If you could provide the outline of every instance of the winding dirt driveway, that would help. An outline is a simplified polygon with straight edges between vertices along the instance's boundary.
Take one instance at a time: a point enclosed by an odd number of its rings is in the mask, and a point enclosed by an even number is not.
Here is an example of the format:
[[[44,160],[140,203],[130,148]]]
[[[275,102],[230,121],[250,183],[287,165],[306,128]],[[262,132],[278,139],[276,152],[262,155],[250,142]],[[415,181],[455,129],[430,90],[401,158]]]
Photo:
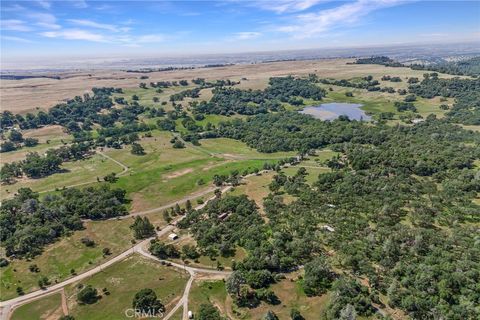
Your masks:
[[[42,290],[38,290],[12,299],[0,302],[0,320],[8,320],[13,312],[14,309],[22,305],[57,292],[59,292],[66,286],[84,279],[93,275],[118,262],[123,260],[132,254],[138,253],[155,260],[162,261],[145,251],[145,248],[154,237],[153,237],[143,240],[127,250],[100,265],[75,276]],[[190,285],[186,291],[185,289],[184,296],[181,300],[184,305],[188,306],[188,295],[193,278],[192,274],[199,273],[210,273],[216,275],[228,275],[228,272],[209,269],[186,267],[177,263],[169,262],[172,266],[184,269],[191,274]],[[175,227],[173,225],[169,225],[157,232],[157,237],[161,237],[173,231]],[[197,210],[202,209],[210,201],[216,197],[212,197],[203,204],[194,208]],[[232,186],[227,186],[220,190],[223,193],[227,192]],[[174,222],[182,220],[185,216],[179,216]],[[151,209],[156,211],[161,209],[155,208],[157,209]],[[133,215],[128,215],[126,217],[130,217]]]

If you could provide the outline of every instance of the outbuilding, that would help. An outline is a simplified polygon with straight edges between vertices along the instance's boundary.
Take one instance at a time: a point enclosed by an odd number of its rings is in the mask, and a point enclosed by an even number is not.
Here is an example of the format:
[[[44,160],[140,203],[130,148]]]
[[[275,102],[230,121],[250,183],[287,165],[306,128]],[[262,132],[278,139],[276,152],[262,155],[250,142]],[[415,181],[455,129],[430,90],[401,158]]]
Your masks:
[[[173,233],[172,233],[170,234],[169,234],[168,238],[173,241],[173,240],[177,240],[179,238],[177,234]]]
[[[324,225],[321,227],[324,231],[325,230],[329,232],[334,232],[335,230],[334,228],[328,225]]]

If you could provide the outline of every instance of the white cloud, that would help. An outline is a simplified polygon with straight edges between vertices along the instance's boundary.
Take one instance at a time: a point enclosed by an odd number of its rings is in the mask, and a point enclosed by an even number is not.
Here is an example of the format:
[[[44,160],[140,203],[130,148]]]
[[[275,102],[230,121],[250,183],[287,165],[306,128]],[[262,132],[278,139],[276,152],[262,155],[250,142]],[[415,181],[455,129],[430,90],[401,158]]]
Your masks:
[[[103,5],[99,5],[95,7],[94,8],[94,9],[104,11],[108,11],[114,9],[115,7],[111,5],[105,4],[101,4]]]
[[[13,19],[9,19],[5,20],[1,20],[0,22],[0,26],[2,30],[7,30],[16,31],[27,32],[33,30],[28,26],[27,26],[25,22],[21,20]]]
[[[298,12],[306,10],[320,3],[325,2],[329,2],[329,0],[286,0],[264,1],[255,1],[251,3],[253,5],[262,9],[275,12],[280,14],[284,13],[293,12]]]
[[[33,43],[35,42],[27,39],[26,39],[18,37],[12,36],[1,36],[2,41],[3,40],[19,42],[26,43]]]
[[[84,0],[76,0],[78,1],[74,1],[74,7],[79,8],[87,8],[88,6],[87,2]]]
[[[43,0],[38,0],[37,2],[42,8],[47,9],[47,10],[51,8],[51,3],[49,1]]]
[[[47,13],[33,12],[28,14],[28,16],[36,21],[36,25],[47,29],[61,29],[61,26],[56,23],[56,18],[53,14]]]
[[[113,25],[107,24],[98,23],[94,21],[82,19],[69,19],[68,21],[72,23],[77,25],[95,28],[100,29],[108,30],[114,32],[120,31],[118,27]]]
[[[261,33],[259,32],[239,32],[234,34],[235,38],[235,39],[240,40],[248,40],[257,38],[261,36]]]
[[[406,2],[401,0],[359,0],[355,2],[343,4],[334,8],[324,10],[314,13],[301,14],[296,16],[294,20],[296,23],[290,25],[278,26],[275,30],[282,32],[290,33],[296,38],[307,38],[319,35],[337,27],[352,24],[357,22],[362,18],[374,11],[384,8],[397,5]]]
[[[83,40],[97,42],[108,42],[106,38],[102,34],[94,33],[89,31],[78,29],[64,29],[66,30],[54,31],[49,31],[40,33],[42,36],[50,38],[61,38],[69,40]]]

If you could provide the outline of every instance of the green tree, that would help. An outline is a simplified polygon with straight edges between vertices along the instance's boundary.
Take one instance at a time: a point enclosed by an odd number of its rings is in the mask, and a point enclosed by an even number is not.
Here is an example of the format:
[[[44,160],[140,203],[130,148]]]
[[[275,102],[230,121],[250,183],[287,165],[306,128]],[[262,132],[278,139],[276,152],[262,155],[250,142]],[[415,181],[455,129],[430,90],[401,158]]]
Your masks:
[[[157,297],[156,293],[152,289],[146,288],[136,293],[133,300],[132,305],[133,309],[139,310],[150,315],[155,315],[165,312],[165,307]]]
[[[143,147],[138,143],[132,143],[132,146],[131,153],[135,155],[144,155],[145,153],[145,151]]]
[[[194,260],[200,257],[200,255],[196,249],[195,246],[187,244],[182,246],[182,252],[184,256],[190,259]]]
[[[322,294],[328,289],[329,289],[334,279],[334,274],[331,269],[324,257],[318,257],[305,265],[305,273],[303,285],[305,293],[309,296]]]
[[[219,310],[214,306],[211,304],[201,304],[198,313],[195,318],[199,320],[221,320],[223,319],[220,314]]]
[[[301,314],[299,310],[295,308],[292,308],[290,312],[290,316],[291,320],[305,320],[305,319]]]
[[[87,285],[77,293],[77,301],[83,304],[92,304],[98,301],[99,297],[97,289],[91,286],[92,285]]]
[[[173,148],[180,149],[185,148],[185,144],[180,140],[178,139],[177,138],[173,144]]]
[[[21,132],[16,130],[12,130],[9,135],[9,140],[15,143],[20,143],[24,141],[23,136]]]
[[[179,258],[180,254],[178,250],[173,245],[169,244],[167,245],[159,241],[153,241],[153,242],[148,250],[152,253],[151,254],[161,259],[175,258]]]
[[[172,220],[172,218],[169,213],[168,210],[164,210],[166,211],[163,211],[162,216],[163,214],[163,219],[168,223],[170,223]]]
[[[235,297],[237,297],[240,293],[240,289],[242,284],[246,284],[246,280],[245,277],[241,271],[235,271],[227,278],[226,283],[226,289],[229,294]]]
[[[115,175],[117,174],[113,172],[109,174],[104,177],[104,181],[111,183],[116,183],[114,182],[118,181],[118,177]]]
[[[27,147],[33,147],[37,145],[38,145],[39,140],[34,138],[26,138],[24,141],[24,145]]]
[[[354,320],[358,317],[356,317],[356,312],[354,306],[350,305],[352,304],[347,304],[340,312],[340,320]]]
[[[193,209],[192,206],[191,202],[189,199],[188,201],[187,199],[185,208],[187,212],[193,211],[191,210]]]
[[[0,152],[7,152],[14,151],[16,148],[16,144],[10,141],[4,141],[0,146]]]
[[[155,235],[155,229],[153,225],[149,220],[147,217],[144,217],[136,216],[134,222],[129,228],[133,230],[134,236],[137,239],[145,239],[147,238]]]
[[[280,319],[278,317],[273,311],[270,310],[268,311],[267,312],[263,318],[263,320],[276,320]]]

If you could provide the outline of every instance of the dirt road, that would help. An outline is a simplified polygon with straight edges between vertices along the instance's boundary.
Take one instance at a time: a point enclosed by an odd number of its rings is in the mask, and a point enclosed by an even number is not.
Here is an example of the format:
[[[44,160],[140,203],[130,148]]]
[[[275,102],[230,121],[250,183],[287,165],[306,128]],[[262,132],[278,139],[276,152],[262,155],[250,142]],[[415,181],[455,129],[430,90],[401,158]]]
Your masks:
[[[93,275],[118,262],[123,260],[132,254],[137,252],[152,259],[159,260],[145,251],[146,245],[155,237],[151,237],[142,241],[120,254],[100,265],[82,273],[42,290],[38,290],[12,299],[0,302],[0,320],[8,320],[14,308],[53,293],[58,292],[68,285],[77,282]],[[169,225],[157,232],[157,237],[161,237],[171,232],[175,228],[173,225]],[[194,268],[188,267],[192,271],[189,271],[185,268],[189,272],[200,272],[216,274],[221,271],[206,269]],[[210,200],[214,199],[214,196],[203,204],[196,207],[197,210],[203,208]],[[232,187],[228,186],[221,189],[222,193],[226,192]],[[184,266],[175,263],[171,263],[174,267],[184,268]],[[180,216],[173,222],[178,222],[186,216]],[[151,210],[163,210],[158,208],[157,208]],[[130,215],[126,217],[132,217]]]

